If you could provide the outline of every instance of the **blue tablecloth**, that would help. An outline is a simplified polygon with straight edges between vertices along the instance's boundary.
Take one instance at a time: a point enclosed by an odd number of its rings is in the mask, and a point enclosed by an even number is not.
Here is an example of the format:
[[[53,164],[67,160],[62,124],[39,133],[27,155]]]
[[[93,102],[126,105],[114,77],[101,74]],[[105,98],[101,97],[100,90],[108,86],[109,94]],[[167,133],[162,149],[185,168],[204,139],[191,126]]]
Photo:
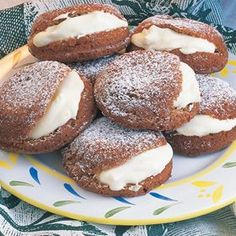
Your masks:
[[[12,236],[29,235],[111,235],[118,235],[157,236],[161,235],[178,236],[236,236],[236,222],[234,206],[229,206],[208,215],[181,222],[147,226],[126,227],[116,226],[107,226],[72,220],[64,217],[54,215],[36,208],[24,202],[5,191],[1,188],[0,195],[0,235]],[[135,25],[146,17],[156,14],[165,14],[176,15],[196,19],[205,22],[212,23],[223,34],[228,47],[232,52],[236,53],[236,31],[222,25],[231,26],[236,26],[236,19],[235,15],[236,5],[236,1],[228,0],[221,1],[217,0],[151,0],[147,1],[141,0],[100,0],[96,2],[112,3],[116,4],[129,20],[131,24]],[[4,56],[20,46],[26,43],[31,27],[33,21],[38,14],[48,10],[66,6],[82,2],[95,2],[87,0],[56,0],[52,1],[42,0],[32,2],[6,10],[0,11],[0,57]]]

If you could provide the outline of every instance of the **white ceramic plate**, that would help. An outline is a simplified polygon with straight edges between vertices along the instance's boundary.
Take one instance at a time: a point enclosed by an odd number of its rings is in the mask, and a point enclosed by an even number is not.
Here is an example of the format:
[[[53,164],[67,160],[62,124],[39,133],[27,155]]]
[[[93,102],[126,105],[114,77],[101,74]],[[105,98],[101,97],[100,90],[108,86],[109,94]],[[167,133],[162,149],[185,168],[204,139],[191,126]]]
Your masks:
[[[76,219],[105,224],[124,225],[152,224],[178,221],[202,215],[211,212],[229,204],[236,200],[236,186],[232,180],[236,180],[236,141],[229,148],[213,154],[190,159],[185,157],[174,155],[174,167],[172,176],[168,182],[160,187],[153,190],[144,196],[132,198],[119,198],[105,197],[83,190],[73,181],[64,174],[61,163],[61,156],[57,153],[44,155],[26,156],[0,151],[0,184],[7,190],[21,199],[33,205],[45,210],[58,214]],[[17,50],[0,61],[1,74],[2,78],[0,81],[18,68],[23,64],[27,64],[34,59],[29,54],[26,46]],[[236,89],[236,57],[231,56],[228,65],[219,73],[214,75],[227,81]]]

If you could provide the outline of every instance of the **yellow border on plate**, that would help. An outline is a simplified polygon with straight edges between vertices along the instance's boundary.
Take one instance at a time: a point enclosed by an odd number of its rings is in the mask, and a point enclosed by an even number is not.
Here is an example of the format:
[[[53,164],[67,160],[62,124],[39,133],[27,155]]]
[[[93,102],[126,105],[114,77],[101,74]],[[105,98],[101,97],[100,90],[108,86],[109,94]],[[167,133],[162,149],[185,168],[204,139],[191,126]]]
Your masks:
[[[119,225],[135,225],[152,224],[167,223],[185,220],[203,215],[212,212],[230,204],[236,201],[236,196],[221,203],[201,210],[190,213],[177,216],[179,217],[153,219],[135,220],[122,220],[111,218],[99,218],[88,216],[71,213],[51,206],[48,206],[32,199],[20,193],[16,190],[0,180],[0,185],[9,192],[24,201],[34,206],[53,213],[64,216],[79,220],[88,221],[97,223]],[[229,148],[226,153],[210,166],[194,175],[178,181],[160,186],[159,189],[165,189],[171,187],[175,187],[187,183],[191,183],[194,179],[199,178],[211,172],[221,165],[225,161],[229,158],[232,153],[236,150],[236,140]],[[6,56],[0,60],[0,67],[6,63],[10,66],[5,67],[5,71],[9,70],[19,62],[30,54],[27,46],[24,46]],[[28,156],[27,159],[34,165],[38,167],[46,172],[52,176],[70,183],[75,183],[74,181],[64,175],[52,170],[34,159]]]
[[[236,201],[236,197],[233,197],[233,198],[223,202],[220,204],[206,208],[202,210],[193,212],[194,213],[189,213],[170,218],[171,217],[165,218],[154,219],[128,220],[122,220],[111,218],[99,218],[72,213],[54,207],[48,206],[32,199],[18,192],[14,189],[4,183],[0,180],[0,185],[6,190],[20,199],[30,204],[43,210],[48,211],[55,214],[60,215],[74,219],[79,220],[102,224],[117,225],[146,225],[155,224],[168,223],[180,221],[197,217],[206,214],[210,213],[231,204],[232,203]]]

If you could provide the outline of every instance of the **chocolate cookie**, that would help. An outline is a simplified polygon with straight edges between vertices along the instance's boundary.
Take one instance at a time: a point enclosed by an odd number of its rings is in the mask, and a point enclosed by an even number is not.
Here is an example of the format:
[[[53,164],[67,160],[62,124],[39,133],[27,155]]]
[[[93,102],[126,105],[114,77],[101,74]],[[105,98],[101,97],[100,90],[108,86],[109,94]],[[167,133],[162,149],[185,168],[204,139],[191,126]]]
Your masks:
[[[123,128],[112,122],[106,118],[103,117],[96,120],[85,130],[67,147],[62,152],[65,169],[68,175],[76,181],[80,187],[90,191],[104,195],[113,196],[122,196],[129,197],[142,195],[164,182],[170,177],[172,168],[172,160],[173,152],[171,146],[166,141],[164,137],[161,133],[152,131],[136,131]]]
[[[43,60],[55,60],[65,62],[85,61],[116,53],[125,49],[129,42],[129,33],[127,21],[119,11],[119,10],[110,5],[102,4],[81,4],[76,6],[50,11],[39,16],[33,25],[31,34],[29,38],[28,44],[30,52],[36,57]]]
[[[133,49],[154,49],[163,51],[169,51],[179,56],[181,60],[189,65],[198,73],[209,73],[221,70],[227,62],[228,56],[227,48],[221,35],[216,29],[211,26],[201,22],[184,18],[173,18],[170,16],[166,16],[156,15],[145,20],[139,24],[132,34],[131,39]]]
[[[59,62],[47,61],[42,62],[37,62],[31,65],[25,67],[16,72],[13,76],[9,77],[1,86],[0,95],[0,148],[10,151],[14,151],[24,153],[37,153],[54,151],[62,147],[73,140],[92,120],[96,112],[91,84],[86,80],[79,76],[77,72],[73,71],[67,66]]]
[[[95,99],[99,108],[105,116],[125,127],[136,129],[147,129],[159,131],[175,129],[191,119],[198,112],[199,108],[200,94],[197,82],[193,70],[186,64],[180,61],[177,56],[167,52],[160,52],[152,50],[148,51],[140,50],[124,54],[110,64],[99,75],[96,80],[94,87],[94,91]]]
[[[197,75],[197,79],[199,83],[201,94],[200,112],[190,121],[179,128],[174,132],[170,132],[166,133],[166,138],[176,152],[189,156],[194,156],[219,150],[229,145],[232,141],[236,139],[236,91],[230,87],[228,83],[217,78]]]

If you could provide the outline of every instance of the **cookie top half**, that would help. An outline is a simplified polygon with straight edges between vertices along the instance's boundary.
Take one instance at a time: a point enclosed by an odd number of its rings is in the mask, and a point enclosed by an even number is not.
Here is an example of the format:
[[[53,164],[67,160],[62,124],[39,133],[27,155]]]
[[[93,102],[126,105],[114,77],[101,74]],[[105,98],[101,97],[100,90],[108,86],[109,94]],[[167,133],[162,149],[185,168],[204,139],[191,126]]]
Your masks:
[[[161,133],[153,131],[137,131],[124,128],[120,127],[120,126],[104,117],[103,117],[96,120],[73,141],[68,147],[64,149],[63,154],[66,159],[71,157],[75,158],[76,162],[85,173],[90,174],[97,174],[103,171],[122,164],[134,156],[146,151],[166,144],[165,138]]]
[[[236,118],[236,91],[225,81],[221,79],[214,77],[201,75],[197,75],[196,77],[199,83],[199,86],[201,95],[200,110],[199,114],[206,115],[208,115],[214,118],[222,120],[228,119],[232,119]]]

